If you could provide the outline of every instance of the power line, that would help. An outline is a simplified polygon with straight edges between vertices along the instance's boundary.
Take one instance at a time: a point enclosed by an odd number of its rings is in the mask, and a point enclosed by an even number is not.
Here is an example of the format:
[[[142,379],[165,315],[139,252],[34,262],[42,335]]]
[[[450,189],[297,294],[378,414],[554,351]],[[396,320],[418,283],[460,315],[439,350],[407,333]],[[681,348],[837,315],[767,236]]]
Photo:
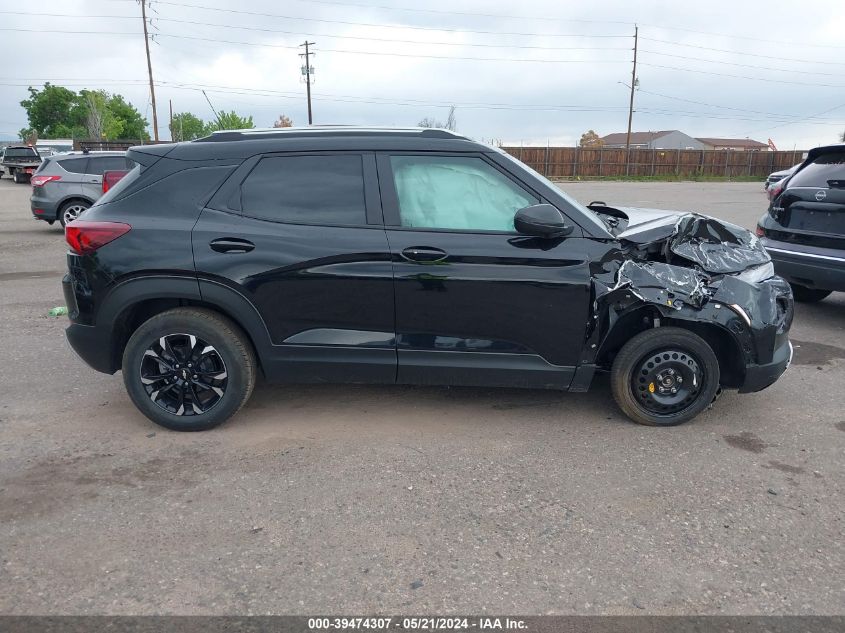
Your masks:
[[[506,35],[526,37],[578,37],[601,38],[628,38],[628,35],[599,34],[595,35],[573,34],[538,33],[514,32],[431,27],[350,21],[292,16],[279,14],[212,7],[202,5],[177,3],[164,0],[155,0],[160,5],[166,5],[184,8],[191,8],[250,16],[278,18],[288,20],[299,20],[325,23],[382,28],[444,32],[484,34],[491,35]]]
[[[603,63],[628,63],[621,60],[600,60],[590,59],[570,60],[526,58],[480,57],[445,55],[432,55],[426,54],[338,49],[327,49],[321,48],[321,52],[330,52],[350,54],[433,59],[483,61],[514,62],[553,63],[588,63],[592,64]],[[163,33],[157,33],[156,37],[162,37],[221,43],[274,48],[297,49],[299,46],[229,40]]]
[[[651,67],[678,71],[683,72],[690,72],[709,75],[766,82],[816,87],[845,88],[845,85],[828,84],[792,81],[788,80],[769,78],[764,78],[749,76],[743,76],[693,69],[653,64],[642,62],[641,65]]]
[[[835,77],[840,77],[842,73],[837,73],[821,72],[779,68],[738,63],[720,60],[716,60],[686,56],[682,56],[675,53],[667,53],[642,49],[643,54],[644,53],[692,61],[700,61],[712,64],[717,64],[772,71],[783,73],[783,72],[798,73],[805,75],[815,75]]]
[[[704,50],[727,53],[738,55],[770,59],[778,61],[788,61],[804,63],[831,65],[845,65],[845,62],[840,62],[817,60],[810,60],[786,57],[758,54],[742,51],[710,47],[652,38],[642,36],[641,40],[671,45]]]

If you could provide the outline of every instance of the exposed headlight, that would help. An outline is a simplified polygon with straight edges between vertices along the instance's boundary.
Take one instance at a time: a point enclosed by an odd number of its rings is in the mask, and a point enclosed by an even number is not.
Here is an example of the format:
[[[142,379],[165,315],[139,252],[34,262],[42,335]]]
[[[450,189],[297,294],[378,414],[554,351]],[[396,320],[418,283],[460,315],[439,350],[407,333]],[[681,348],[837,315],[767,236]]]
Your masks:
[[[775,273],[773,262],[768,262],[768,263],[749,268],[737,275],[738,278],[748,283],[755,284],[773,277]]]

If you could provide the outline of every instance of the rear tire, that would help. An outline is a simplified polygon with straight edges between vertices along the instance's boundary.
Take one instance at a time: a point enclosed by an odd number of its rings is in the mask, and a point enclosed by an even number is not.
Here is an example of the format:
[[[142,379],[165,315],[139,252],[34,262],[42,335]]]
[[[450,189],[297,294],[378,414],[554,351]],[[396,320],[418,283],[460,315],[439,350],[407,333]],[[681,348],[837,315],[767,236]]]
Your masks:
[[[13,171],[12,174],[13,179],[14,183],[19,184],[23,181],[22,180],[18,171]]]
[[[790,284],[793,292],[794,299],[799,302],[812,303],[820,301],[830,295],[832,291],[811,288],[795,284]]]
[[[58,218],[62,226],[65,227],[70,222],[76,219],[80,214],[91,206],[88,202],[81,200],[72,200],[67,202],[59,209]]]
[[[213,428],[223,423],[238,411],[250,397],[256,380],[256,363],[252,346],[243,331],[232,321],[211,310],[199,308],[176,308],[161,313],[144,322],[131,336],[123,354],[122,370],[125,387],[136,407],[147,417],[158,425],[177,431],[200,431]]]
[[[712,349],[702,338],[691,332],[678,327],[660,327],[641,332],[628,341],[619,352],[614,361],[611,372],[611,387],[615,401],[625,414],[633,421],[647,426],[672,426],[681,424],[694,418],[711,404],[719,390],[720,375],[718,359]]]

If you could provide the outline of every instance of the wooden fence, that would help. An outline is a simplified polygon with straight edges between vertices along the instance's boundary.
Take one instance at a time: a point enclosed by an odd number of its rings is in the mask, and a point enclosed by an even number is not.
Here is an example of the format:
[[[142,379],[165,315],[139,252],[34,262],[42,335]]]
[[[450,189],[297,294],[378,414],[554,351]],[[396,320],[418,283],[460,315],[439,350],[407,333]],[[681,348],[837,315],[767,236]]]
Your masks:
[[[713,176],[730,178],[747,177],[758,177],[762,179],[772,172],[788,168],[802,160],[804,151],[756,151],[631,149],[629,153],[624,149],[609,148],[555,147],[501,147],[507,152],[550,179],[590,178],[634,176],[679,177]]]

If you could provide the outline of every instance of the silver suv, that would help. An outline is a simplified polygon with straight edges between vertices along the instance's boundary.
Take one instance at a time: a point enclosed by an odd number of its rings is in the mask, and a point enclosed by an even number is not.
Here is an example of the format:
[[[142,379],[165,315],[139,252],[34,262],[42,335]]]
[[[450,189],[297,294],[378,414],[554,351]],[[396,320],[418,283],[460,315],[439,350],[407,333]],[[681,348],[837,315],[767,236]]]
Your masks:
[[[103,193],[103,173],[109,171],[126,172],[135,164],[125,157],[125,152],[105,152],[72,152],[46,157],[31,178],[33,189],[31,197],[31,210],[34,217],[52,224],[58,220],[63,226],[72,221],[83,211],[91,206]]]

